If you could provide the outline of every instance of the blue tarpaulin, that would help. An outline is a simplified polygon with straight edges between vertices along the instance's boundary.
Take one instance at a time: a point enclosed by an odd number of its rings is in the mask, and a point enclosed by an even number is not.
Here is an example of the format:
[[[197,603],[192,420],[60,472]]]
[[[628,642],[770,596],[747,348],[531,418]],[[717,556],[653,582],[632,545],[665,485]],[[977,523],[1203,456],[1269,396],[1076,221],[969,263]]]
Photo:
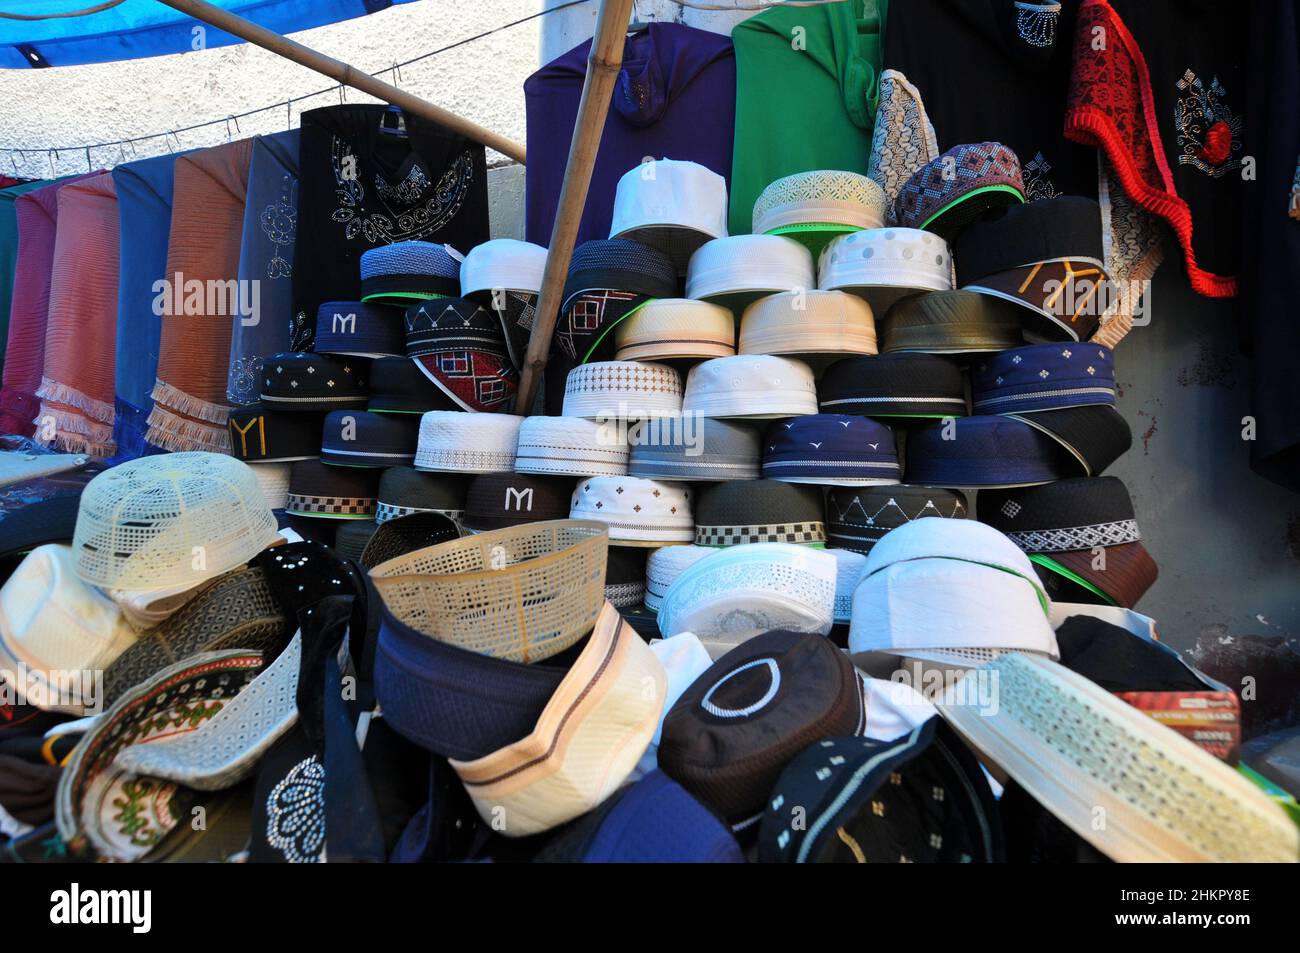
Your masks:
[[[110,62],[227,46],[243,41],[153,0],[127,0],[114,8],[85,16],[42,20],[15,20],[0,18],[0,68],[36,68]],[[415,0],[210,0],[213,4],[281,34],[304,30],[371,13]],[[92,6],[96,0],[0,0],[0,10],[27,15],[63,14]]]

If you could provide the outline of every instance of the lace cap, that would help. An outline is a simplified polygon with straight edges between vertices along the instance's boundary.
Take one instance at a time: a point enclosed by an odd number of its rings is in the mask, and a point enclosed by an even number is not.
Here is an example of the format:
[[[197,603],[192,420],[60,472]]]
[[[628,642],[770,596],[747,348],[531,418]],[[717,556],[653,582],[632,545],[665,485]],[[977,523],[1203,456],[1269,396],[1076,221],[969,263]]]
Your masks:
[[[112,468],[91,480],[82,496],[73,542],[75,570],[83,580],[106,588],[135,590],[196,584],[243,565],[275,539],[277,525],[257,477],[248,465],[229,456],[205,452],[180,452],[141,458]]]
[[[1295,862],[1300,856],[1300,834],[1281,809],[1245,778],[1190,741],[1068,668],[1039,657],[1011,652],[981,670],[997,688],[997,706],[959,681],[939,703],[940,713],[958,732],[1075,832],[1117,862]],[[1097,807],[1105,810],[1107,824],[1096,825]]]
[[[793,174],[777,179],[764,189],[755,202],[752,219],[752,231],[757,235],[794,226],[840,225],[858,229],[879,228],[884,224],[886,199],[883,190],[875,181],[861,174],[837,170],[816,170]]]

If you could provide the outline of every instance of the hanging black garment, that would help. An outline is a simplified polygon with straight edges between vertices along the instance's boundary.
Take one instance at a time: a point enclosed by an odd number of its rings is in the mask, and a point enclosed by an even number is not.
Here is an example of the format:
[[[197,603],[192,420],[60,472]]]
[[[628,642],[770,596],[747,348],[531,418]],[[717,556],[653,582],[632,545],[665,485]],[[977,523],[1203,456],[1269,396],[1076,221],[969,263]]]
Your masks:
[[[1063,194],[1097,196],[1096,152],[1065,140],[1063,131],[1077,0],[1064,0],[1062,4],[1016,3],[1011,0],[911,0],[889,4],[884,39],[883,69],[900,71],[919,91],[942,152],[957,145],[992,140],[1010,147],[1020,159],[1028,201]]]
[[[1300,190],[1300,86],[1300,0],[1286,0],[1275,4],[1255,4],[1250,9],[1249,55],[1245,67],[1247,112],[1252,118],[1245,128],[1245,153],[1257,158],[1258,178],[1243,183],[1241,309],[1244,337],[1254,361],[1251,408],[1256,424],[1255,440],[1251,444],[1252,468],[1266,479],[1300,492],[1300,390],[1294,374],[1300,357],[1300,339],[1295,330],[1296,277],[1300,272],[1300,220],[1289,215],[1289,204],[1300,201],[1293,188]]]
[[[343,105],[308,111],[301,116],[299,218],[293,268],[295,329],[294,349],[309,349],[318,307],[324,302],[360,299],[360,256],[371,248],[411,240],[449,244],[463,254],[489,238],[485,147],[432,122],[379,105]]]

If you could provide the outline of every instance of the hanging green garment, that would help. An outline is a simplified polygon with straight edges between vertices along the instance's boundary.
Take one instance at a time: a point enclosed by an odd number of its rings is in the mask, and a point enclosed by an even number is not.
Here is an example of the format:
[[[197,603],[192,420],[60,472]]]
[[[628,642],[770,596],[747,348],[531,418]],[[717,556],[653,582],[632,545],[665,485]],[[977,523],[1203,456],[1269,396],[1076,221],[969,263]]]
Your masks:
[[[739,23],[732,32],[737,68],[737,95],[729,222],[731,235],[751,232],[753,204],[762,190],[777,178],[803,171],[830,169],[867,173],[882,51],[881,39],[887,0],[848,0],[823,6],[774,8]]]
[[[44,179],[15,185],[0,189],[0,370],[3,370],[5,343],[7,341],[13,285],[16,267],[18,236],[16,212],[14,201],[19,195],[48,184]]]

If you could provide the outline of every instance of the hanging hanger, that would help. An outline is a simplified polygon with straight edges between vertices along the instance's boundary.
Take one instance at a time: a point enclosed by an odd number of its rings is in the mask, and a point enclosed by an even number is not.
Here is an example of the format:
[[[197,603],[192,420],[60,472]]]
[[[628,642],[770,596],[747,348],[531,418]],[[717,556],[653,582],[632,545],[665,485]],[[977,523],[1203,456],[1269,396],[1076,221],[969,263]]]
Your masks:
[[[629,36],[647,29],[654,20],[641,20],[639,12],[639,6],[636,0],[633,0],[632,11],[632,19],[627,28],[627,33]]]

